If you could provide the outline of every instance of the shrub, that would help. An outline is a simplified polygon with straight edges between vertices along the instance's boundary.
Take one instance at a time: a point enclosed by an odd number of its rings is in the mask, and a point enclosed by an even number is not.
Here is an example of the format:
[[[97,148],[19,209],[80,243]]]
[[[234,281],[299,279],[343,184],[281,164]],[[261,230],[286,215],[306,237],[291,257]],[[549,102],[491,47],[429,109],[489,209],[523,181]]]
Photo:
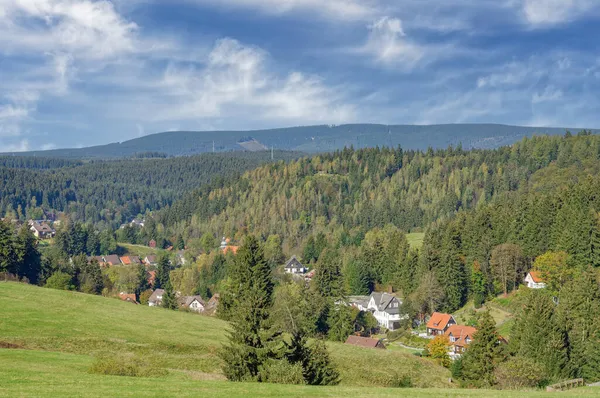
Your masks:
[[[498,365],[495,371],[495,377],[499,387],[503,389],[521,389],[526,388],[539,387],[545,379],[544,371],[541,365],[529,358],[516,356]]]
[[[260,372],[260,377],[261,381],[269,383],[301,385],[306,383],[303,374],[303,369],[301,363],[291,364],[287,360],[283,359],[284,360],[271,360],[264,364]]]
[[[146,363],[137,361],[130,357],[121,356],[119,357],[98,357],[89,370],[90,373],[105,375],[135,377],[158,377],[166,375],[168,372],[164,369],[154,367]]]
[[[72,279],[71,275],[61,272],[56,272],[51,276],[47,279],[45,287],[53,289],[62,290],[74,290],[74,287],[72,283]]]
[[[154,293],[153,292],[152,290],[147,290],[142,292],[141,292],[139,296],[139,300],[140,304],[144,305],[148,305],[150,296]]]

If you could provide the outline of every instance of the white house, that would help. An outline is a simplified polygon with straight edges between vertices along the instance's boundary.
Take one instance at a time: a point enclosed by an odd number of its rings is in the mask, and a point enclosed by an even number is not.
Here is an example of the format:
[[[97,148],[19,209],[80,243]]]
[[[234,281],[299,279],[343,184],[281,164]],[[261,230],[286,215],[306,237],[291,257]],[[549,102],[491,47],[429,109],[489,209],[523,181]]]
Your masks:
[[[387,293],[374,293],[371,294],[368,304],[367,309],[372,312],[379,325],[390,330],[394,330],[398,328],[401,320],[409,318],[406,314],[400,314],[400,307],[403,301]]]
[[[205,308],[205,303],[201,296],[185,296],[180,299],[180,306],[188,309],[191,311],[199,313],[204,312]]]
[[[164,289],[156,289],[152,294],[149,299],[148,304],[149,302],[149,306],[161,306],[164,293]]]
[[[301,263],[300,262],[295,255],[285,264],[284,268],[286,273],[293,274],[304,274],[307,272],[307,268]]]
[[[541,277],[540,272],[536,271],[530,271],[526,276],[524,280],[528,288],[535,289],[541,289],[546,288],[546,284],[544,281]]]

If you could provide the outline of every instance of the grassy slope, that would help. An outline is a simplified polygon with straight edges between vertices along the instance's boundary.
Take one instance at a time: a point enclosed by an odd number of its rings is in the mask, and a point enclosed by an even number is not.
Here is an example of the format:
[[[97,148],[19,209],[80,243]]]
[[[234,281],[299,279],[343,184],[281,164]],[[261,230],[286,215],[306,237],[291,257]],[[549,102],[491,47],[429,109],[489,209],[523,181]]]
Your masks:
[[[380,384],[394,374],[402,375],[409,374],[417,386],[446,387],[447,371],[428,362],[400,352],[371,350],[330,343],[331,355],[340,367],[344,380],[341,386],[328,388],[232,383],[224,381],[219,372],[219,362],[215,354],[224,339],[225,323],[217,319],[147,307],[137,306],[116,300],[70,292],[64,292],[11,283],[0,283],[0,342],[19,344],[23,349],[0,349],[0,362],[11,366],[0,366],[0,396],[195,396],[207,394],[218,397],[223,396],[373,396],[373,385]],[[87,373],[95,355],[104,353],[147,358],[154,366],[168,368],[169,374],[158,379],[105,376]],[[541,392],[512,394],[487,391],[471,391],[452,389],[403,389],[403,395],[421,397],[436,395],[452,397],[509,396],[543,396]],[[564,396],[593,396],[600,391],[596,389],[582,389]],[[396,396],[401,392],[393,389],[377,388],[376,396]]]

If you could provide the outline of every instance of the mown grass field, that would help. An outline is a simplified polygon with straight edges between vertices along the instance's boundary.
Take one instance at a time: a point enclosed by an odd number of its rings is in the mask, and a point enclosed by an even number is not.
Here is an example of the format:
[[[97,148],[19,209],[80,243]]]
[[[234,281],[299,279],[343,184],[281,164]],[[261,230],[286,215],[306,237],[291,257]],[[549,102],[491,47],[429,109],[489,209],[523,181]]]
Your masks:
[[[58,291],[13,283],[0,283],[0,348],[0,357],[0,396],[80,396],[84,397],[107,396],[250,396],[345,396],[362,397],[403,395],[419,397],[434,396],[462,397],[509,396],[543,396],[543,392],[514,393],[506,392],[458,390],[448,384],[449,371],[400,350],[372,350],[333,343],[329,344],[332,357],[342,373],[341,386],[321,388],[316,387],[234,383],[225,381],[220,372],[220,362],[216,354],[220,346],[225,340],[226,323],[217,319],[186,313],[134,305],[112,299],[71,292]],[[96,357],[107,355],[146,362],[150,366],[165,370],[165,375],[154,378],[110,376],[89,373]],[[396,377],[409,376],[415,387],[428,387],[423,389],[398,390],[383,387]],[[590,388],[560,395],[569,396],[599,396],[600,390]]]

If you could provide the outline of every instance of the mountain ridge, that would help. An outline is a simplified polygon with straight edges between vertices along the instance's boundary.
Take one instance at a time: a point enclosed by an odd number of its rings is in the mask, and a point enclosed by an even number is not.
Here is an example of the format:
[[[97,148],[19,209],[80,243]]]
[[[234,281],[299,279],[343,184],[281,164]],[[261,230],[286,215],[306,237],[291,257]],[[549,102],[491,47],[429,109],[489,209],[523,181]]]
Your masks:
[[[159,153],[169,156],[186,156],[209,152],[230,152],[247,150],[240,144],[240,140],[250,138],[262,147],[310,153],[328,152],[352,146],[358,148],[381,146],[401,146],[408,149],[444,148],[461,144],[466,149],[490,149],[511,144],[525,137],[536,135],[556,135],[563,134],[568,130],[576,132],[582,129],[565,127],[532,127],[497,124],[453,124],[419,125],[345,124],[343,125],[326,125],[302,126],[257,130],[189,131],[160,132],[125,141],[81,148],[67,148],[42,151],[14,152],[3,153],[2,155],[59,157],[64,158],[123,158],[150,152]],[[600,133],[599,129],[592,129],[592,133]]]

